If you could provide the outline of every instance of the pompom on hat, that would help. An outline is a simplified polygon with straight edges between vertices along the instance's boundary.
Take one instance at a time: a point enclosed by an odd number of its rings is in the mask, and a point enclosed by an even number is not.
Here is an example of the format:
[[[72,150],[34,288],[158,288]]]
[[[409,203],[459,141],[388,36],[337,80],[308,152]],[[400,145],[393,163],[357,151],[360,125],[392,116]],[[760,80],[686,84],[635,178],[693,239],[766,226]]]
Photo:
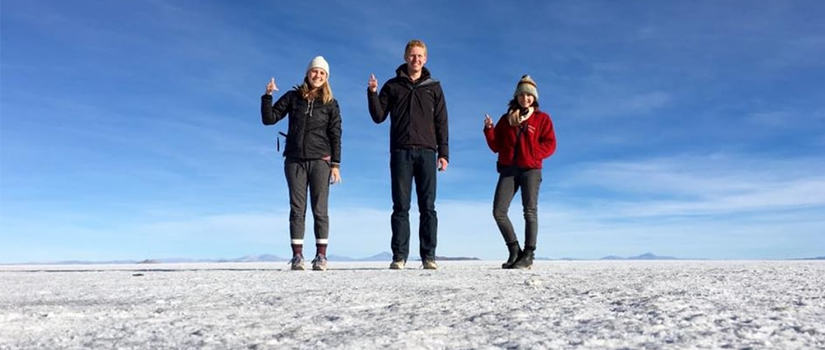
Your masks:
[[[514,99],[521,93],[526,93],[530,94],[534,97],[537,102],[539,98],[537,90],[537,86],[534,80],[528,75],[523,75],[517,85],[516,89],[514,93]]]
[[[326,72],[328,77],[330,74],[329,65],[327,61],[321,56],[317,56],[311,60],[306,70],[307,72],[312,69],[314,68],[318,68],[322,69]]]

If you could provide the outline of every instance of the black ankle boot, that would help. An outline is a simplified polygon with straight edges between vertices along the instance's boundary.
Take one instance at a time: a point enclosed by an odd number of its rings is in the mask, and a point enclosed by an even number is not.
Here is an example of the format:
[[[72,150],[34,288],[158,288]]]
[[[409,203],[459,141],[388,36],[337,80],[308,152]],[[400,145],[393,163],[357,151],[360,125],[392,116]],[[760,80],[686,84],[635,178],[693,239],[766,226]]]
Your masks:
[[[533,263],[535,247],[526,247],[519,256],[515,263],[510,267],[513,269],[531,269]]]
[[[511,269],[521,253],[522,252],[518,242],[519,241],[515,241],[507,244],[509,252],[509,256],[506,262],[502,264],[502,269]]]

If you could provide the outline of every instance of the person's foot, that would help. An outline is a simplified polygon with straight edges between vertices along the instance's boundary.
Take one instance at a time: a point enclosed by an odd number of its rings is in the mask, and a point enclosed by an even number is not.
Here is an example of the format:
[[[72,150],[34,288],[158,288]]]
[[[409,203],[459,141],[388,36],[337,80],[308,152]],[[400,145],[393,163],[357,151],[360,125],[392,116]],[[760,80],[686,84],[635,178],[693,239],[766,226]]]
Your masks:
[[[290,262],[291,268],[291,270],[305,270],[304,261],[303,255],[294,255]]]
[[[512,269],[519,256],[521,255],[522,251],[517,241],[516,242],[508,243],[507,245],[509,253],[508,258],[506,262],[502,264],[502,269]]]
[[[327,269],[327,258],[323,255],[319,254],[313,259],[312,264],[312,269],[316,271],[326,271]]]
[[[510,267],[513,269],[531,269],[533,264],[534,256],[534,248],[529,248],[525,247],[525,248],[519,256],[515,263]]]
[[[395,270],[403,270],[405,266],[405,261],[401,260],[397,260],[399,261],[393,261],[390,266],[390,269]]]
[[[434,270],[438,269],[438,266],[435,260],[431,260],[429,259],[423,261],[423,269]]]

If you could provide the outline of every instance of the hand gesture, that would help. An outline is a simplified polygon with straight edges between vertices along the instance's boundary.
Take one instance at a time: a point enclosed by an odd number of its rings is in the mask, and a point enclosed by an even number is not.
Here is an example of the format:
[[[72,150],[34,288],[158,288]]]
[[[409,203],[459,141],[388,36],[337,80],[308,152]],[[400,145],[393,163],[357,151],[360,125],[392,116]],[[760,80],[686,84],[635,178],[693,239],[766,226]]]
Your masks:
[[[271,95],[273,91],[278,91],[278,89],[275,83],[275,80],[273,76],[268,84],[267,83],[266,90],[266,94]]]
[[[371,74],[369,79],[368,84],[369,91],[374,92],[378,91],[377,90],[378,82],[374,74]]]
[[[487,114],[485,112],[485,117],[484,122],[485,128],[491,128],[494,126],[492,118]]]

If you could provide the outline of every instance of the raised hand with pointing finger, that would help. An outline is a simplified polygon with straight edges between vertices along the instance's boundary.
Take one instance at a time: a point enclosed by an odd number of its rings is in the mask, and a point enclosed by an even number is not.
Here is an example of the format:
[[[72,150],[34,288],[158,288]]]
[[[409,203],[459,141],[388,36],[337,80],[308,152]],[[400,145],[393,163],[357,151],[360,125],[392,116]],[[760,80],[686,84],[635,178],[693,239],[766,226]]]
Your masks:
[[[275,83],[275,79],[273,76],[268,84],[267,83],[266,89],[266,93],[267,95],[271,95],[273,91],[278,91],[278,89]]]
[[[377,88],[378,82],[374,74],[371,74],[368,83],[368,87],[371,92],[377,92]]]
[[[485,117],[484,121],[485,129],[488,128],[492,128],[494,125],[492,118],[487,114],[485,112]]]

